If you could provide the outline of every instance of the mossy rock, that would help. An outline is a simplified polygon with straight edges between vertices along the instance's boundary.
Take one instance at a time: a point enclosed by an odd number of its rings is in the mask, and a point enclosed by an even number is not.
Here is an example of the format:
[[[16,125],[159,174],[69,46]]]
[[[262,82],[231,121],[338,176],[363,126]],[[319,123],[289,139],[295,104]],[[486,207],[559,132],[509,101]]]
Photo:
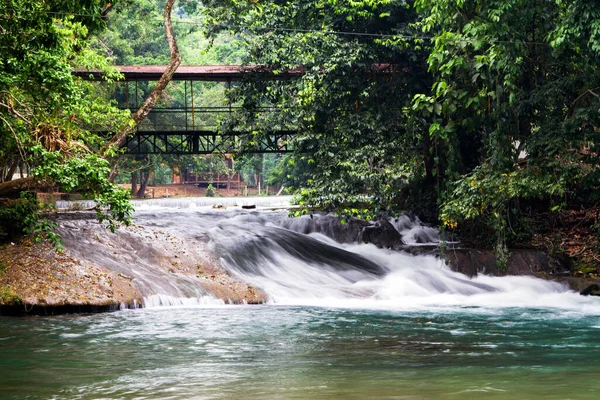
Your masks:
[[[21,299],[10,290],[11,289],[0,288],[0,305],[9,306],[15,306],[22,305],[22,303]]]

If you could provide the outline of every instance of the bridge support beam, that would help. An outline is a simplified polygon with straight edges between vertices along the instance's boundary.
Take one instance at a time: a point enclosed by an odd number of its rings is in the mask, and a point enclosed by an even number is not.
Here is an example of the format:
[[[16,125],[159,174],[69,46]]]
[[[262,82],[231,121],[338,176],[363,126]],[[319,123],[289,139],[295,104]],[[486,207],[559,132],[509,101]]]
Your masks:
[[[239,132],[219,133],[212,131],[168,131],[140,132],[128,138],[124,146],[124,153],[133,155],[144,154],[164,154],[187,155],[225,154],[233,153],[242,149],[247,153],[287,153],[292,151],[288,141],[297,132],[291,131],[273,131],[260,136],[259,140],[250,132]]]

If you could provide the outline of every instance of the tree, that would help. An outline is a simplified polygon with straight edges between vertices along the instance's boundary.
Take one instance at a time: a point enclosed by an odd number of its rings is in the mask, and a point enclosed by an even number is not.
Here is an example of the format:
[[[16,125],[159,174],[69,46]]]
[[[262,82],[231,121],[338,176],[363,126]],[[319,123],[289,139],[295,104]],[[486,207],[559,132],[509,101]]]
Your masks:
[[[232,99],[243,103],[244,112],[231,124],[255,131],[257,136],[274,129],[296,129],[301,133],[294,142],[297,160],[304,154],[311,170],[304,196],[305,204],[340,210],[360,204],[372,210],[408,205],[405,199],[418,193],[413,205],[422,199],[423,188],[434,188],[440,211],[441,222],[448,228],[474,226],[494,242],[501,258],[506,256],[507,240],[531,229],[522,224],[525,212],[591,205],[599,198],[598,144],[600,96],[600,79],[597,56],[600,45],[600,4],[578,0],[416,0],[411,2],[377,1],[281,1],[259,2],[209,0],[209,36],[224,29],[244,36],[249,50],[245,63],[264,65],[282,80],[262,82],[249,75],[247,81],[232,93]],[[285,70],[302,67],[304,74],[299,80],[285,79]],[[265,113],[265,106],[277,109],[277,113]]]
[[[102,69],[107,80],[118,78],[117,70],[109,68],[107,60],[90,48],[89,35],[105,27],[105,15],[113,6],[97,0],[87,0],[76,3],[58,0],[47,2],[9,0],[0,5],[0,27],[3,31],[0,37],[0,50],[4,57],[0,65],[0,137],[2,144],[2,162],[7,165],[15,159],[28,165],[31,174],[27,178],[0,183],[0,196],[8,196],[47,185],[57,186],[66,191],[76,191],[96,200],[98,219],[107,222],[112,230],[118,222],[128,222],[132,208],[127,199],[127,194],[107,181],[110,170],[109,159],[115,155],[114,150],[130,132],[132,126],[126,113],[117,109],[112,102],[96,96],[96,90],[93,84],[74,77],[73,68]],[[172,52],[171,63],[166,73],[140,111],[134,115],[133,124],[139,122],[156,100],[179,61],[170,23],[170,12],[174,0],[168,0],[165,6],[164,22]],[[109,141],[98,135],[98,131],[118,132]]]
[[[127,121],[127,116],[102,99],[92,99],[93,86],[72,76],[74,66],[95,67],[105,70],[107,79],[114,79],[118,74],[109,68],[105,60],[90,50],[87,40],[89,34],[104,27],[102,13],[106,11],[105,2],[86,0],[76,6],[73,2],[57,1],[42,3],[34,1],[7,1],[0,4],[0,16],[3,32],[0,38],[0,47],[3,57],[0,67],[0,133],[3,163],[15,162],[28,165],[29,177],[0,184],[0,196],[13,196],[21,192],[45,185],[57,185],[66,190],[80,191],[96,199],[99,206],[98,217],[102,220],[108,220],[112,227],[115,220],[127,221],[130,209],[122,192],[113,187],[107,180],[108,163],[95,153],[100,139],[89,127],[100,127]]]
[[[377,210],[390,207],[397,199],[398,193],[412,182],[425,179],[427,172],[419,161],[429,150],[424,147],[420,127],[411,120],[410,109],[412,96],[425,90],[431,85],[425,67],[425,55],[412,27],[417,14],[406,3],[386,0],[367,1],[248,2],[247,1],[214,1],[206,2],[210,34],[227,29],[230,33],[243,35],[248,49],[244,63],[268,66],[270,72],[284,76],[285,71],[301,67],[304,73],[301,78],[264,81],[256,79],[250,73],[245,83],[232,91],[232,101],[241,101],[244,112],[223,129],[237,128],[254,131],[257,136],[279,129],[293,129],[300,133],[293,142],[298,163],[305,153],[312,172],[305,195],[306,202],[318,207]]]
[[[421,110],[430,103],[439,110],[428,127],[432,138],[444,143],[445,153],[451,157],[440,163],[449,186],[442,208],[442,220],[448,226],[454,226],[463,219],[476,219],[496,232],[497,253],[505,253],[506,235],[513,231],[511,217],[519,214],[521,202],[525,199],[548,201],[554,206],[571,200],[584,190],[591,190],[595,197],[598,193],[596,151],[599,102],[593,91],[600,83],[600,72],[596,59],[597,46],[583,37],[580,32],[598,31],[597,22],[591,17],[599,15],[597,5],[587,7],[583,21],[571,27],[566,21],[575,21],[574,12],[579,14],[581,3],[574,1],[555,2],[507,0],[485,1],[466,1],[451,0],[437,1],[417,0],[416,5],[422,16],[421,26],[424,32],[431,35],[433,46],[428,61],[435,80],[432,93],[415,98],[415,107]],[[468,159],[458,150],[465,141],[476,143],[475,159]]]

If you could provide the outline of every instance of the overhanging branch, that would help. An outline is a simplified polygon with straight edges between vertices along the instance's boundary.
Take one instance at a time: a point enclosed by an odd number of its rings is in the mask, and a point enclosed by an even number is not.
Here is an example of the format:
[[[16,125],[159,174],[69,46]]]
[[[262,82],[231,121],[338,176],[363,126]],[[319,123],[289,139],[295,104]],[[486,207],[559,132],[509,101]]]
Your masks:
[[[135,128],[151,111],[169,82],[170,82],[174,74],[181,62],[181,58],[173,30],[171,19],[171,12],[175,0],[168,0],[165,6],[163,17],[164,17],[165,31],[170,50],[170,61],[155,87],[138,110],[134,113],[132,117],[134,124],[125,126],[99,151],[102,156],[106,156],[109,149],[117,149],[123,145],[127,137],[133,133]]]

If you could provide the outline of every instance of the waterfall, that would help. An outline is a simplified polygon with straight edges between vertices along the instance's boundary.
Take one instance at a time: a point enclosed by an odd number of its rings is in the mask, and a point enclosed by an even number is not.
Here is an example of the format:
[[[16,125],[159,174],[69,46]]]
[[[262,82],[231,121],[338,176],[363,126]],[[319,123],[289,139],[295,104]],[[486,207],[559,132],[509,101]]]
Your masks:
[[[404,252],[378,248],[374,244],[340,243],[319,232],[329,228],[315,228],[312,233],[306,234],[307,219],[282,218],[281,214],[275,216],[246,214],[223,219],[210,229],[210,242],[215,253],[220,255],[223,263],[240,278],[266,290],[275,304],[303,304],[337,306],[382,307],[418,307],[435,305],[470,306],[483,303],[488,306],[552,303],[560,304],[559,296],[569,292],[564,285],[527,276],[499,277],[480,276],[473,279],[452,271],[439,259],[433,256],[415,256]],[[404,237],[438,238],[430,229],[415,219],[409,224],[406,220],[400,229]],[[329,226],[331,219],[327,217],[320,220]],[[313,217],[313,221],[322,217]],[[296,228],[298,232],[287,228]]]
[[[249,197],[196,197],[170,198],[135,200],[132,202],[136,210],[149,210],[157,208],[178,208],[182,209],[191,208],[201,208],[210,206],[221,207],[239,207],[244,206],[267,207],[276,207],[289,206],[292,196],[253,196]]]
[[[61,232],[71,248],[79,249],[90,261],[105,265],[133,278],[143,291],[145,306],[223,304],[200,287],[198,277],[159,266],[164,249],[152,242],[152,235],[161,232],[178,240],[179,251],[190,254],[208,254],[237,279],[266,292],[271,302],[278,304],[304,304],[332,306],[411,308],[446,306],[457,307],[485,306],[494,307],[517,306],[577,304],[579,296],[561,284],[525,276],[499,277],[480,276],[473,278],[452,271],[437,257],[424,255],[414,256],[406,252],[378,247],[373,244],[357,243],[356,232],[374,225],[366,222],[342,225],[332,215],[317,215],[291,218],[285,210],[248,210],[240,208],[248,198],[232,198],[220,208],[204,205],[197,199],[165,199],[136,203],[135,222],[142,231],[139,235],[150,235],[144,247],[141,239],[130,232],[117,234],[103,251],[90,251],[90,244],[99,233],[77,221],[69,221],[62,224]],[[405,215],[388,220],[401,236],[405,246],[434,245],[440,241],[437,229],[423,225],[416,217]],[[289,198],[255,198],[250,201],[260,207],[284,207]],[[127,254],[117,257],[107,253],[116,242]],[[226,199],[210,199],[213,204]],[[111,236],[104,231],[103,237]]]

